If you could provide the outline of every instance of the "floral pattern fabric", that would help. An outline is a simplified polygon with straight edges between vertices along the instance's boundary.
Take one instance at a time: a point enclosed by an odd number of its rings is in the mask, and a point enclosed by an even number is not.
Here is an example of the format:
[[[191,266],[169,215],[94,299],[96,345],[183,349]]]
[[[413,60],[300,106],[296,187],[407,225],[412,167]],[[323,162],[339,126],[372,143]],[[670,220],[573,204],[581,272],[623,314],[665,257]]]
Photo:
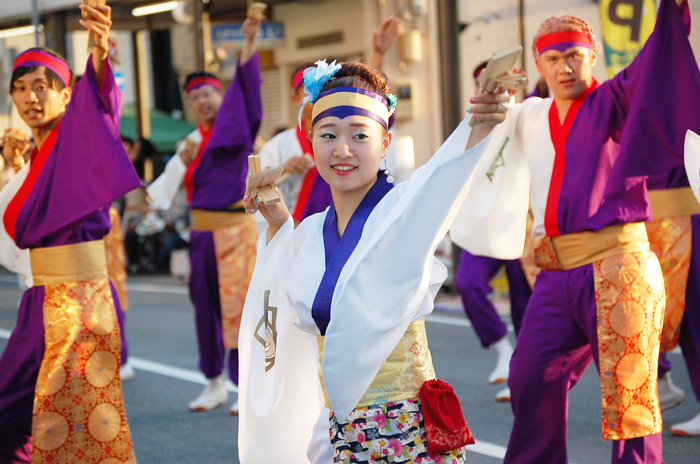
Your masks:
[[[216,229],[212,231],[216,256],[219,286],[223,337],[225,349],[237,349],[239,331],[244,303],[255,265],[258,235],[254,220],[251,219],[232,226]]]
[[[680,332],[680,325],[685,309],[685,299],[690,263],[692,242],[691,219],[688,215],[683,217],[659,218],[653,221],[645,223],[649,239],[651,249],[658,257],[663,274],[666,293],[666,306],[664,317],[663,329],[661,335],[661,352],[666,352],[674,349],[678,343]]]
[[[33,411],[32,432],[33,445],[32,464],[63,464],[84,463],[107,464],[136,464],[125,412],[119,373],[121,342],[112,294],[108,279],[104,277],[93,280],[46,286],[44,303],[45,351],[36,386]]]
[[[662,422],[657,391],[659,344],[665,303],[663,279],[658,261],[650,251],[616,255],[593,263],[596,301],[597,305],[597,328],[602,399],[603,439],[609,440],[626,440],[662,432]]]
[[[421,403],[419,397],[365,407],[359,407],[353,410],[346,423],[340,423],[335,415],[331,412],[330,421],[330,434],[334,464],[404,463],[427,464],[461,464],[466,463],[464,448],[459,448],[448,453],[432,454],[427,453],[427,442]]]

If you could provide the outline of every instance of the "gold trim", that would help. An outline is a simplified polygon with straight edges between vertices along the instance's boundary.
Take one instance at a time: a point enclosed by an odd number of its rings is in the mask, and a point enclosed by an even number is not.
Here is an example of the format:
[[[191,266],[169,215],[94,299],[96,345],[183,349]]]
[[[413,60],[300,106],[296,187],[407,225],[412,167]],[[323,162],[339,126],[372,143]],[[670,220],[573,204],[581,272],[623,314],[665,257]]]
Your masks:
[[[51,247],[30,249],[30,259],[34,283],[35,286],[56,285],[97,279],[107,277],[105,245],[103,239],[81,243]]]
[[[238,225],[248,221],[255,222],[252,215],[242,212],[216,211],[212,211],[197,209],[192,209],[192,229],[197,231],[206,232]],[[243,207],[243,202],[240,201],[231,205],[232,208]]]
[[[550,238],[558,260],[564,270],[572,269],[619,254],[636,252],[649,251],[650,247],[644,223],[631,223],[623,225],[607,227],[596,232],[584,232],[564,235],[557,237]]]
[[[417,396],[424,382],[435,379],[435,374],[429,349],[424,319],[420,319],[410,324],[399,342],[382,366],[367,390],[355,408],[403,400]],[[318,372],[324,397],[324,405],[331,410],[331,405],[328,397],[323,378],[322,368],[320,367]],[[322,366],[324,354],[324,336],[316,336],[319,350],[320,364]]]
[[[648,195],[652,208],[653,219],[685,216],[700,215],[700,206],[693,192],[691,187],[648,191]]]
[[[313,104],[312,121],[321,113],[331,108],[339,106],[351,106],[360,108],[371,112],[382,118],[387,125],[389,118],[389,111],[386,105],[372,97],[362,94],[354,92],[338,92],[323,97]]]

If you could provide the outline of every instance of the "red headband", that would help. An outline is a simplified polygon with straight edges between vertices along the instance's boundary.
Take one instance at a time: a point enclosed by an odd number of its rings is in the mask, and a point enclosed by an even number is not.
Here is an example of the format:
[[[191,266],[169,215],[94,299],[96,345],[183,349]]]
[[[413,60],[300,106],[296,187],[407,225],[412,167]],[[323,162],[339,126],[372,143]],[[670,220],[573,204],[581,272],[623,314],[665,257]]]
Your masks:
[[[303,74],[305,69],[301,69],[293,76],[292,81],[292,86],[295,91],[303,84]]]
[[[25,67],[29,68],[35,66],[42,66],[54,72],[63,82],[67,88],[70,84],[71,73],[67,64],[60,59],[48,53],[41,50],[27,50],[18,56],[15,60],[13,66],[13,72],[19,67]]]
[[[538,40],[536,45],[539,54],[552,49],[559,51],[563,51],[574,46],[581,46],[592,49],[594,48],[593,39],[589,34],[576,31],[565,31],[563,32],[557,32],[548,34],[542,37]]]
[[[218,91],[222,91],[222,86],[219,80],[215,78],[209,77],[198,77],[190,80],[185,89],[186,93],[188,93],[205,85],[209,85],[215,87]]]

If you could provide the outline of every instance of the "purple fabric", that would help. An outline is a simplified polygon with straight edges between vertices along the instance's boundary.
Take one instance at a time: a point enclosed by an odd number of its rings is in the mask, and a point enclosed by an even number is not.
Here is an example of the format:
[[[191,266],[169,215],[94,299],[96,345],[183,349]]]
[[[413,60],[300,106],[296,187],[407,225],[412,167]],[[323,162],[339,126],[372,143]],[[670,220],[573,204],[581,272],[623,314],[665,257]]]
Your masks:
[[[581,108],[573,124],[566,146],[566,166],[558,206],[558,224],[562,234],[591,230],[596,231],[611,225],[644,221],[652,217],[645,182],[648,176],[681,168],[686,130],[700,131],[700,77],[694,55],[686,36],[682,13],[673,0],[662,0],[655,29],[634,62],[612,79],[608,80],[590,94]]]
[[[679,342],[696,398],[700,403],[700,216],[693,216],[691,220],[692,230],[692,243],[699,246],[693,246],[691,252],[691,262],[686,291],[686,305],[682,321]]]
[[[312,316],[322,336],[324,335],[331,318],[331,304],[335,288],[341,272],[350,256],[354,251],[362,235],[364,226],[369,216],[381,199],[394,187],[393,183],[389,183],[385,174],[379,173],[376,182],[362,200],[352,215],[341,238],[339,234],[334,204],[330,207],[324,222],[323,231],[326,269],[316,294],[312,307]]]
[[[660,353],[659,357],[658,368],[658,379],[662,378],[668,372],[672,369],[672,363],[668,358],[666,353]]]
[[[335,106],[324,111],[317,115],[313,122],[313,124],[322,119],[328,117],[336,117],[340,119],[355,115],[367,117],[379,123],[384,129],[388,129],[387,121],[375,113],[366,109],[353,106]]]
[[[473,255],[467,251],[463,251],[455,278],[455,285],[457,292],[461,295],[465,312],[473,327],[483,347],[487,348],[507,335],[507,328],[496,311],[493,305],[487,296],[491,290],[489,282],[496,274],[501,266],[505,264],[509,287],[509,292],[511,303],[511,317],[517,334],[520,329],[521,324],[531,293],[519,260],[511,260],[505,261],[487,257]]]
[[[308,200],[302,215],[302,221],[307,217],[326,210],[332,202],[332,193],[329,184],[319,175],[317,175],[315,180]]]
[[[257,53],[244,65],[239,65],[234,78],[226,92],[220,109],[216,117],[210,141],[202,154],[202,158],[194,174],[191,207],[206,210],[222,210],[242,199],[245,193],[246,181],[248,174],[248,155],[252,154],[253,147],[262,119],[261,79],[259,57]]]
[[[16,326],[13,330],[7,345],[0,358],[0,431],[0,464],[31,463],[31,436],[34,395],[37,379],[45,350],[43,317],[44,287],[33,287],[23,294],[21,302]]]
[[[97,89],[92,59],[88,59],[88,63],[84,78],[75,86],[72,99],[63,118],[55,144],[33,189],[19,214],[16,224],[15,241],[20,248],[31,248],[63,245],[100,239],[109,232],[111,225],[108,212],[109,204],[141,184],[138,177],[123,147],[119,134],[121,95],[115,82],[108,61],[103,89]]]
[[[115,309],[116,314],[120,329],[121,349],[121,365],[127,364],[128,359],[128,343],[126,337],[125,321],[126,315],[121,306],[118,295],[114,286],[110,280],[110,286],[113,297]]]
[[[597,317],[592,264],[566,271],[542,271],[539,275],[523,321],[521,330],[512,359],[508,384],[511,390],[511,404],[515,416],[514,423],[504,463],[562,464],[568,462],[566,446],[568,406],[568,392],[578,381],[593,360],[598,367]],[[639,463],[650,464],[661,463],[661,433],[641,438],[613,442],[613,463]]]
[[[191,231],[190,252],[191,274],[189,283],[190,297],[195,309],[195,319],[198,345],[200,357],[199,368],[209,380],[220,375],[224,369],[226,354],[224,347],[221,316],[218,275],[215,248],[212,232]],[[231,350],[228,361],[229,375],[234,384],[238,384],[238,350]]]

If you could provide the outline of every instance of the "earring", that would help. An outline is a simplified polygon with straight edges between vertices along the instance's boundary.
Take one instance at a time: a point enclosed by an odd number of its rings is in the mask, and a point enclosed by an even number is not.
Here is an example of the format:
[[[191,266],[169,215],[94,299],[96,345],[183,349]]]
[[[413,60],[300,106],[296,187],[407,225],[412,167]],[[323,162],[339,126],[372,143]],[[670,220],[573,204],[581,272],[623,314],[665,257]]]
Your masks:
[[[381,158],[384,163],[384,168],[385,166],[384,173],[387,177],[386,178],[387,183],[391,183],[390,184],[394,182],[394,179],[388,167],[388,164],[385,158]]]

